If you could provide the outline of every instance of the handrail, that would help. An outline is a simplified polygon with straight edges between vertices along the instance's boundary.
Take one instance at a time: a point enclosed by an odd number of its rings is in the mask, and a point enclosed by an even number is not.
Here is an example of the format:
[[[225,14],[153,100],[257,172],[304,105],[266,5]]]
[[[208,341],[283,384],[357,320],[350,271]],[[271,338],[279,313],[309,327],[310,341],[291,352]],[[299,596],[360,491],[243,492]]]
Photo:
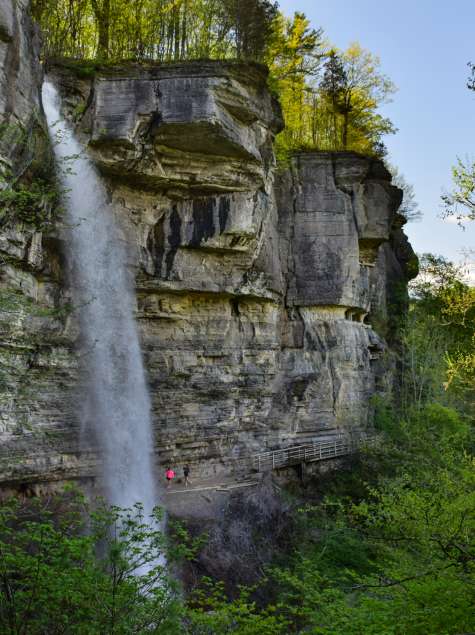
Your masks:
[[[294,451],[305,450],[310,447],[314,447],[317,445],[322,448],[329,447],[334,447],[336,441],[329,441],[325,442],[316,442],[298,446],[291,446],[287,448],[282,448],[275,450],[260,453],[254,456],[259,456],[264,457],[273,455],[280,452],[285,453],[285,452]],[[338,439],[337,444],[343,442]]]
[[[316,441],[308,444],[277,449],[278,450],[268,451],[257,454],[252,457],[252,464],[254,469],[259,472],[273,470],[302,463],[320,461],[332,458],[351,454],[355,451],[357,444],[350,438],[340,435],[332,440]]]

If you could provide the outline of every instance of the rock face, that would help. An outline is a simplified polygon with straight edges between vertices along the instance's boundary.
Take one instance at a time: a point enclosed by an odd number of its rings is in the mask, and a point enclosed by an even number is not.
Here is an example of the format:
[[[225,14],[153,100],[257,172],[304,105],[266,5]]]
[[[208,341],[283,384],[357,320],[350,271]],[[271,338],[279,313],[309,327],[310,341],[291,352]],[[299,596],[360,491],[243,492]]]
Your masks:
[[[3,0],[0,9],[0,113],[3,125],[17,122],[25,125],[39,110],[39,79],[41,72],[39,61],[39,39],[36,30],[27,13],[28,0]],[[2,153],[6,151],[3,147]]]
[[[66,303],[67,291],[62,278],[63,268],[58,238],[54,227],[46,234],[41,227],[28,221],[21,204],[17,209],[0,201],[0,477],[4,490],[11,486],[28,488],[28,483],[39,483],[54,476],[58,469],[62,474],[64,465],[72,466],[75,460],[70,451],[74,435],[74,407],[67,396],[67,388],[73,383],[75,358],[72,352],[72,341],[60,309]],[[52,162],[41,112],[40,94],[42,71],[39,60],[39,36],[28,15],[26,0],[5,0],[0,3],[0,190],[8,191],[20,183],[28,190],[44,178]],[[34,211],[46,209],[42,196],[38,195]]]
[[[402,196],[381,162],[353,154],[306,153],[294,157],[286,171],[276,170],[272,142],[282,125],[280,109],[266,88],[266,73],[261,67],[219,63],[194,63],[178,65],[98,69],[92,78],[57,64],[49,69],[63,93],[65,111],[76,123],[77,131],[103,175],[137,274],[137,314],[152,397],[157,457],[161,463],[191,464],[194,472],[208,475],[231,471],[235,460],[263,449],[302,443],[321,435],[371,425],[371,398],[392,374],[380,358],[387,345],[371,326],[372,319],[385,324],[396,286],[405,288],[413,255],[405,239],[397,211]],[[4,316],[1,349],[23,379],[6,381],[2,405],[0,482],[12,488],[28,482],[37,489],[54,481],[94,478],[96,456],[78,445],[76,413],[77,354],[74,310],[67,310],[68,290],[60,230],[31,233],[31,228],[11,224],[1,229],[0,256],[8,255],[8,274],[2,273],[2,286],[18,291],[14,299],[22,305]],[[30,106],[34,110],[39,83],[36,71],[31,75]],[[31,70],[37,61],[25,57]],[[0,26],[0,40],[8,29]],[[10,23],[2,14],[0,25]]]

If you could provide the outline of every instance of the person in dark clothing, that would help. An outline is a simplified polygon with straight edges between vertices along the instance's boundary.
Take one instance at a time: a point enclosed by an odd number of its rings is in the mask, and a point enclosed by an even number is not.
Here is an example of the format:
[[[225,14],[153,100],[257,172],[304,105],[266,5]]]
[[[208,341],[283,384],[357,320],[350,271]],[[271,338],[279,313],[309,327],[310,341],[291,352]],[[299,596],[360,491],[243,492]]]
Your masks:
[[[189,485],[187,484],[191,484],[191,480],[189,478],[190,473],[190,469],[189,465],[185,465],[183,469],[184,476],[184,480],[185,486],[186,487]]]

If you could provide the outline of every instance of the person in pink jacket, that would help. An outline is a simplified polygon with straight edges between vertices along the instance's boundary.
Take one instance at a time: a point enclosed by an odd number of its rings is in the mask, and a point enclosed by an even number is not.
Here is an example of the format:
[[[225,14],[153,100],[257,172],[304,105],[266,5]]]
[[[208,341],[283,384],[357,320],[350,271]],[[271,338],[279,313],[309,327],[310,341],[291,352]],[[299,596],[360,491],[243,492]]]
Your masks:
[[[175,477],[175,472],[170,468],[172,467],[167,467],[166,473],[167,487],[168,488],[170,487],[172,482]]]

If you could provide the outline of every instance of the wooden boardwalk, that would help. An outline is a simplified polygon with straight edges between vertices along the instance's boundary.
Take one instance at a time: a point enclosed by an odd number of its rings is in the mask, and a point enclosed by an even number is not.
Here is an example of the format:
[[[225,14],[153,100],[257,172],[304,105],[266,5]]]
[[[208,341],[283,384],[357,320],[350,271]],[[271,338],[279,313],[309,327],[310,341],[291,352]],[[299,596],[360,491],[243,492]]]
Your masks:
[[[252,468],[259,473],[306,463],[331,459],[349,455],[355,452],[359,444],[348,437],[340,435],[330,440],[317,440],[308,444],[269,451],[257,454],[252,457]]]

